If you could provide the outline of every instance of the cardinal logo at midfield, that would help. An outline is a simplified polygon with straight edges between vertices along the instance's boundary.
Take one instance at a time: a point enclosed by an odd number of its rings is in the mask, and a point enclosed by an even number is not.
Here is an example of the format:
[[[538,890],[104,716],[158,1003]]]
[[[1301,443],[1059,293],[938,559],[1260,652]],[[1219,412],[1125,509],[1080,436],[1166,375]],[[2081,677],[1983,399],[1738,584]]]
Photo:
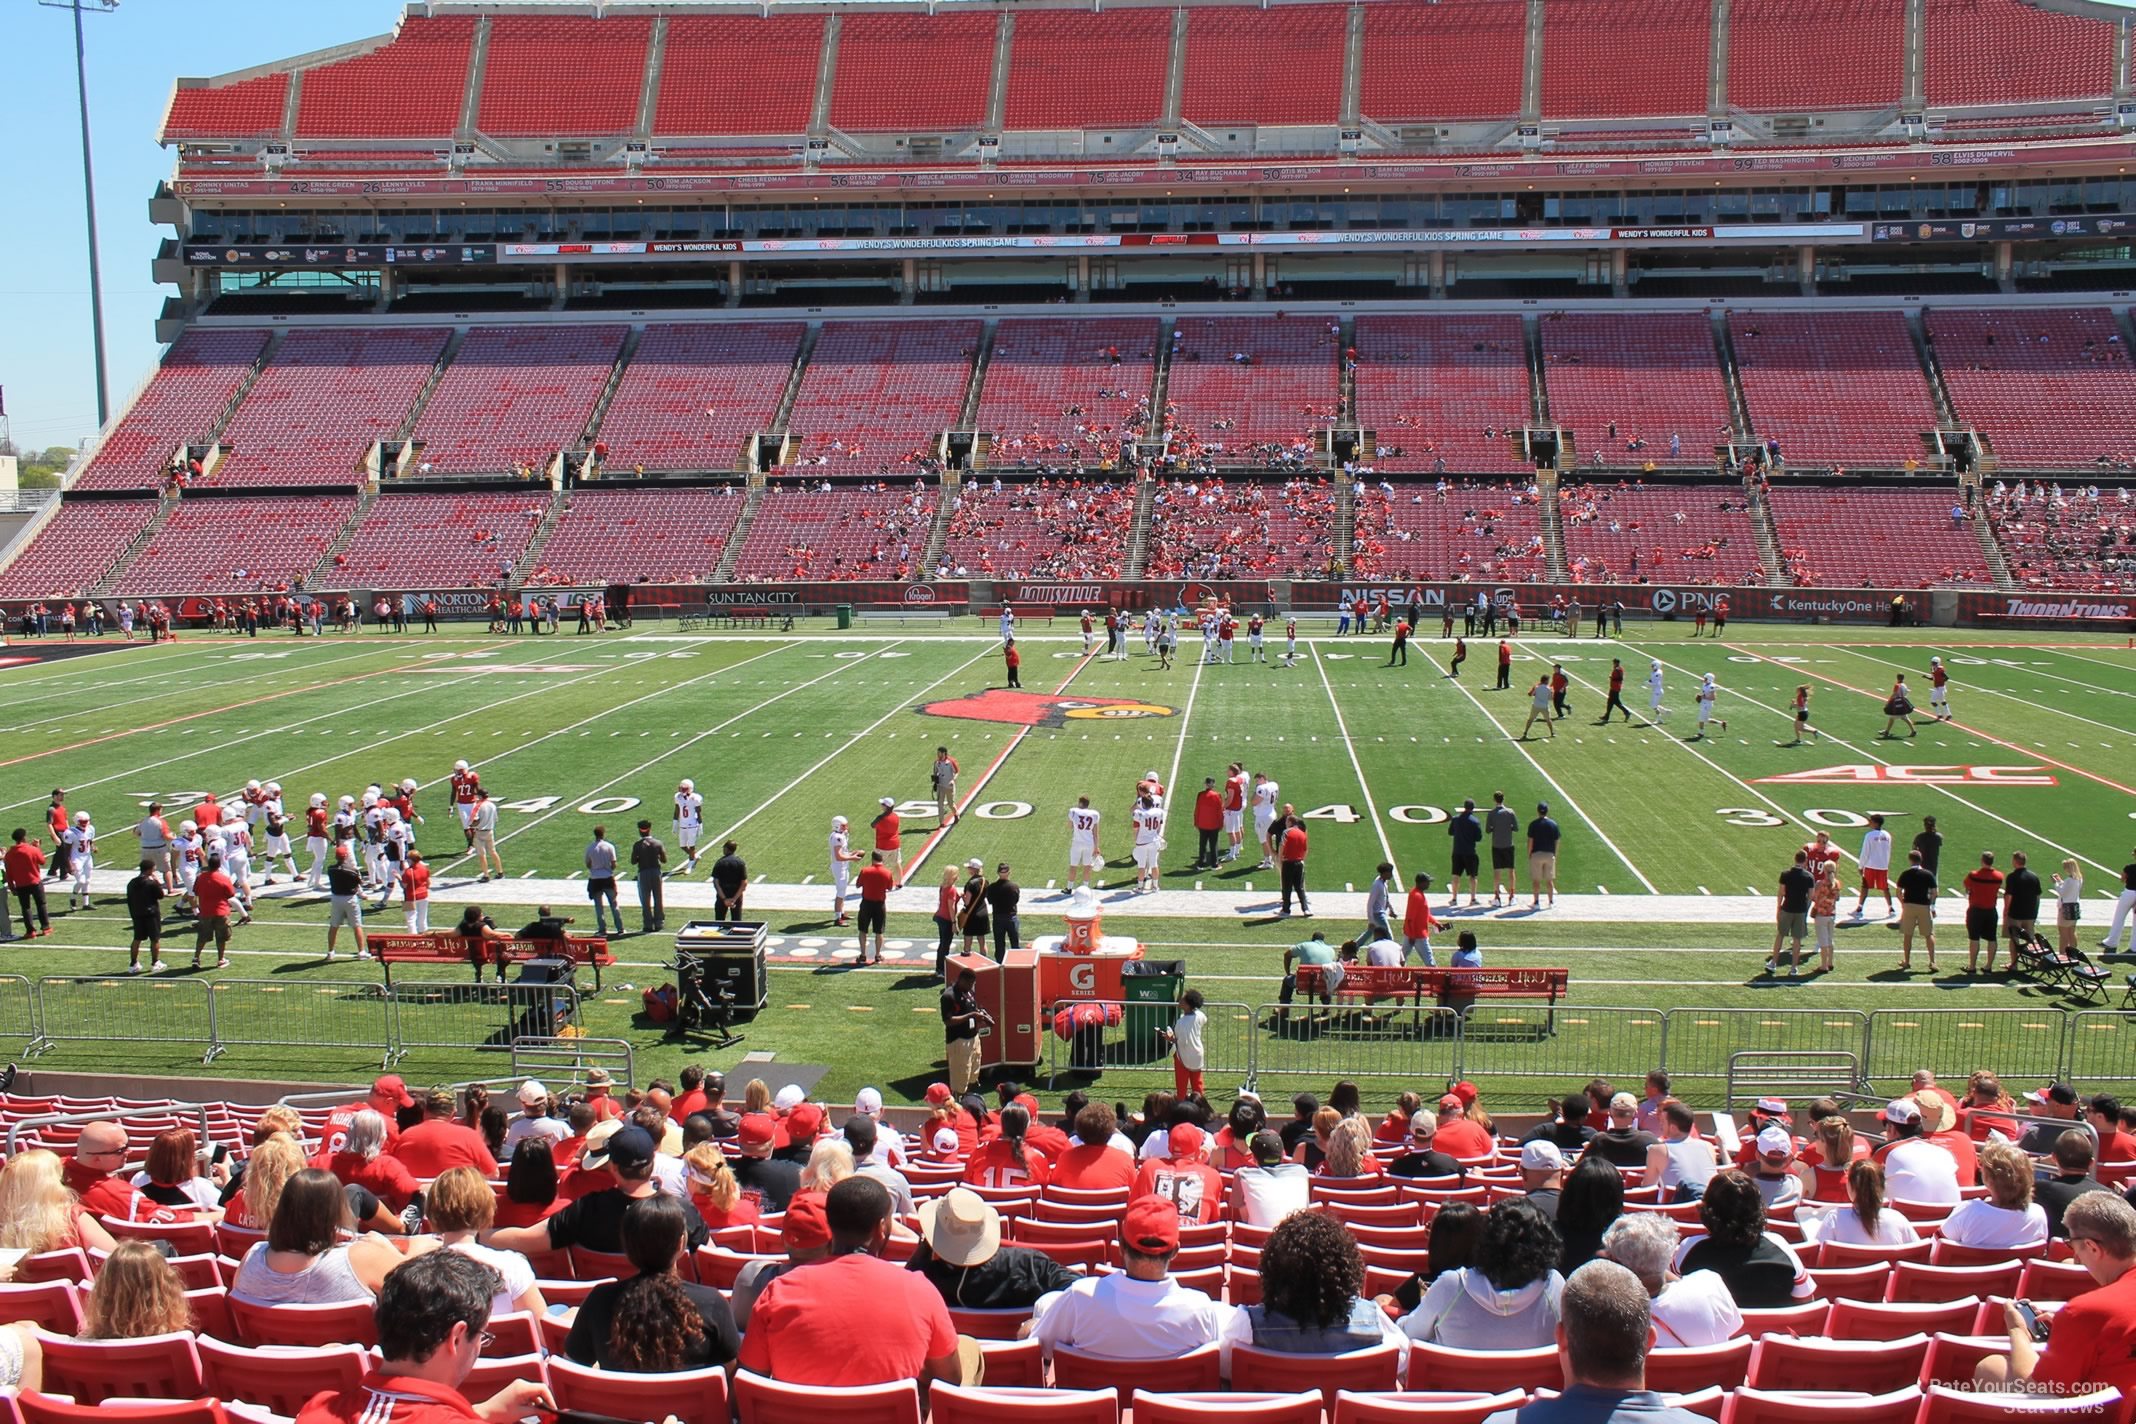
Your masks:
[[[963,697],[928,703],[914,710],[923,715],[1008,724],[1017,726],[1058,728],[1073,721],[1176,716],[1175,708],[1131,699],[1093,698],[993,689]]]

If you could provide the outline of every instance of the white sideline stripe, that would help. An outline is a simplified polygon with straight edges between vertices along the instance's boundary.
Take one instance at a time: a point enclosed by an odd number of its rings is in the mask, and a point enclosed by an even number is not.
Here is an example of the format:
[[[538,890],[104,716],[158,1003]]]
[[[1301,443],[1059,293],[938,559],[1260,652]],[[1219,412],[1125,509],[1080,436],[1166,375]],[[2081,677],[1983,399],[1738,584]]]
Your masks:
[[[900,698],[890,711],[861,731],[849,734],[846,741],[814,764],[719,835],[707,838],[710,844],[720,844],[732,837],[757,816],[763,813],[838,757],[906,709],[912,698]],[[917,695],[922,698],[987,655],[988,649],[983,649],[929,685]]]
[[[2041,645],[2034,650],[2126,673],[2136,670],[2111,663],[2106,660],[2068,651],[2056,645]],[[2106,686],[2042,669],[2025,669],[2029,671],[2122,698],[2136,698],[2136,694],[2123,689]],[[1963,648],[1946,650],[1953,656],[1975,656]]]
[[[834,666],[818,676],[793,685],[701,732],[697,733],[626,772],[583,792],[583,799],[590,799],[668,759],[724,729],[789,696],[855,667],[866,665],[866,658],[836,661]],[[582,797],[568,797],[556,807],[537,816],[495,840],[499,846],[561,813],[569,805]],[[648,696],[665,696],[689,684],[679,684]],[[455,865],[468,858],[473,853],[468,851],[450,863]],[[780,649],[775,648],[757,657],[769,656]],[[608,709],[599,716],[606,716],[619,709]]]
[[[1561,803],[1579,817],[1645,888],[1650,895],[1659,893],[1654,885],[1604,831],[1596,820],[1588,815],[1561,785],[1548,773],[1528,750],[1497,719],[1480,699],[1459,678],[1450,680],[1486,718],[1501,736],[1520,753],[1551,788]],[[1570,897],[1560,896],[1560,901]]]
[[[2109,875],[2118,876],[2118,871],[2054,841],[2027,827],[1991,811],[1959,795],[1947,786],[1924,781],[1924,786],[1944,794],[1961,805],[2083,862]],[[1866,748],[1829,733],[1820,732],[1821,741],[1845,748],[1857,755],[1884,766],[1893,766],[1893,762]],[[1787,666],[1745,645],[1728,645],[1784,671]],[[1761,709],[1786,717],[1792,727],[1792,714],[1780,712],[1766,704],[1746,698]],[[1657,657],[1664,665],[1688,672],[1670,659]]]
[[[1346,752],[1351,763],[1381,847],[1383,861],[1394,862],[1395,857],[1358,757],[1325,666],[1325,660],[1320,654],[1321,640],[1311,640],[1314,664],[1329,698]]]

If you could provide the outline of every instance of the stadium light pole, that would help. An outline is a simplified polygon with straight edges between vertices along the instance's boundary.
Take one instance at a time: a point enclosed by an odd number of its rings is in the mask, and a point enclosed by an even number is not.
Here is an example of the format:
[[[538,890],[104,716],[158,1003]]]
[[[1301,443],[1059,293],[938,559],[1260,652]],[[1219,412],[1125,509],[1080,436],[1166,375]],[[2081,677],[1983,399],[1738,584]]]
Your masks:
[[[119,0],[36,0],[41,7],[72,11],[76,54],[83,179],[87,229],[95,388],[99,429],[108,421],[108,392],[97,225],[87,86],[83,13],[107,14],[117,9]]]

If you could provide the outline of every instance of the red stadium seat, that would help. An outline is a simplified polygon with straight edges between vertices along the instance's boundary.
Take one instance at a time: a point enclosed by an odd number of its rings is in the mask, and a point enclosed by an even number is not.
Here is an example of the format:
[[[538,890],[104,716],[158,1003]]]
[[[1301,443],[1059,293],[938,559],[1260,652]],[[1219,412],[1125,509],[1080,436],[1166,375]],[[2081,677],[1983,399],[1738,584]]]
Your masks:
[[[1815,1263],[1821,1274],[1825,1268],[1842,1269],[1902,1261],[1929,1262],[1936,1243],[1933,1239],[1923,1239],[1898,1245],[1872,1245],[1837,1242],[1821,1243]]]
[[[1121,1404],[1112,1390],[1079,1391],[1038,1389],[967,1388],[937,1382],[929,1391],[930,1424],[1025,1424],[1118,1424]]]
[[[2016,1298],[2038,1301],[2065,1301],[2096,1288],[2097,1284],[2086,1269],[2073,1263],[2033,1260],[2027,1262],[2015,1293]]]
[[[655,1375],[613,1372],[577,1365],[558,1355],[547,1362],[547,1374],[559,1406],[567,1411],[631,1419],[673,1416],[685,1424],[726,1424],[728,1417],[728,1383],[726,1370],[719,1367]],[[740,1411],[745,1424],[752,1418],[752,1404],[744,1394]],[[757,1377],[742,1373],[736,1381],[754,1381]]]
[[[1822,1388],[1879,1394],[1917,1383],[1931,1343],[1926,1335],[1918,1334],[1879,1340],[1849,1340],[1767,1336],[1757,1342],[1746,1378],[1752,1387],[1773,1390],[1811,1381]]]
[[[1559,1356],[1554,1345],[1515,1351],[1476,1351],[1416,1342],[1411,1346],[1409,1378],[1448,1390],[1561,1389],[1563,1385]]]
[[[373,1306],[370,1302],[322,1305],[262,1305],[231,1297],[228,1304],[237,1330],[245,1343],[256,1347],[266,1345],[312,1346],[349,1343],[367,1346],[375,1344],[377,1337]]]
[[[1518,1408],[1525,1400],[1523,1392],[1516,1390],[1500,1394],[1452,1392],[1390,1392],[1376,1393],[1338,1392],[1330,1424],[1481,1424],[1493,1414]]]
[[[1182,1355],[1162,1359],[1124,1360],[1086,1354],[1063,1346],[1052,1351],[1053,1382],[1056,1387],[1074,1389],[1113,1389],[1126,1408],[1137,1390],[1148,1388],[1179,1391],[1215,1390],[1221,1388],[1222,1353],[1216,1345],[1209,1345]]]
[[[1737,1338],[1714,1346],[1653,1349],[1647,1355],[1646,1388],[1660,1392],[1681,1392],[1714,1386],[1732,1388],[1743,1383],[1750,1366],[1755,1342],[1748,1338]]]
[[[81,1340],[46,1334],[39,1336],[44,1358],[43,1386],[52,1393],[71,1395],[79,1405],[95,1405],[114,1397],[188,1399],[203,1392],[202,1363],[190,1333],[178,1332],[121,1340]]]
[[[1332,1356],[1304,1355],[1262,1350],[1240,1343],[1232,1348],[1230,1386],[1241,1391],[1278,1394],[1318,1389],[1327,1405],[1333,1406],[1338,1391],[1368,1392],[1389,1391],[1397,1388],[1402,1351],[1393,1344]]]
[[[1992,1356],[2007,1356],[2010,1351],[2010,1340],[2006,1334],[1982,1335],[1965,1335],[1940,1332],[1933,1337],[1921,1378],[1923,1383],[1938,1383],[1968,1389],[1975,1381],[1978,1364]]]
[[[1773,1309],[1740,1311],[1746,1338],[1757,1339],[1767,1334],[1805,1336],[1823,1335],[1831,1306],[1826,1301],[1818,1300],[1798,1306]]]
[[[14,1406],[24,1424],[230,1424],[230,1417],[219,1402],[211,1399],[109,1402],[96,1405],[73,1403],[34,1391],[24,1391],[15,1397]]]
[[[522,1381],[544,1385],[549,1385],[545,1356],[539,1352],[523,1354],[479,1357],[460,1387],[465,1397],[479,1401],[491,1397],[515,1381]]]
[[[72,1336],[80,1331],[83,1320],[82,1301],[79,1288],[71,1281],[46,1281],[26,1284],[0,1284],[0,1321],[27,1321],[55,1335]]]
[[[1232,1393],[1155,1393],[1138,1389],[1133,1394],[1132,1409],[1137,1424],[1195,1424],[1204,1419],[1228,1420],[1236,1424],[1321,1424],[1322,1400],[1317,1392],[1283,1395]]]
[[[1842,1410],[1851,1424],[1912,1424],[1923,1403],[1920,1387],[1911,1384],[1881,1396],[1843,1392],[1778,1392],[1749,1387],[1734,1390],[1722,1415],[1722,1424],[1823,1424]]]
[[[1938,1266],[1903,1261],[1893,1267],[1886,1300],[1893,1303],[1954,1301],[1969,1296],[2013,1295],[2022,1274],[2023,1262],[2009,1261],[2001,1265],[1981,1266]]]
[[[733,1386],[739,1424],[787,1424],[804,1419],[813,1424],[921,1424],[920,1400],[914,1382],[839,1388],[785,1384],[744,1371],[735,1372]],[[660,1407],[649,1400],[644,1408]],[[699,1424],[698,1420],[685,1420],[683,1424]]]
[[[1832,1338],[1842,1340],[1887,1340],[1915,1334],[1943,1331],[1968,1332],[1981,1304],[1977,1297],[1970,1297],[1948,1302],[1884,1303],[1843,1299],[1834,1301],[1826,1332]]]
[[[216,1396],[261,1405],[285,1416],[294,1416],[306,1401],[321,1391],[353,1389],[369,1371],[370,1357],[363,1347],[356,1345],[244,1348],[203,1334],[196,1342],[206,1392]],[[471,1391],[471,1397],[481,1399],[489,1396]]]

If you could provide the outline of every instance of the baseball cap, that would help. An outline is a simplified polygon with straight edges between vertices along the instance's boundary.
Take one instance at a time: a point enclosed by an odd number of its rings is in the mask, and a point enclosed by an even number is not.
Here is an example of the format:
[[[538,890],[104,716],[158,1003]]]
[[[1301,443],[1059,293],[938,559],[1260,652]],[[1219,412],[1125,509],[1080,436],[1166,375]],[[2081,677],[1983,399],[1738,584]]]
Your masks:
[[[936,1082],[930,1084],[926,1090],[925,1099],[930,1105],[946,1105],[954,1099],[950,1088],[946,1083]]]
[[[856,1095],[854,1110],[856,1114],[871,1116],[879,1114],[883,1108],[883,1101],[880,1091],[873,1087],[865,1087]]]
[[[893,798],[886,796],[879,798],[879,804],[888,809],[896,804]]]
[[[983,862],[978,857],[971,857],[965,863],[966,869],[979,870],[983,870]]]
[[[1409,1125],[1409,1135],[1412,1140],[1429,1141],[1436,1137],[1436,1120],[1430,1115],[1419,1112],[1411,1117]]]
[[[633,1125],[621,1128],[609,1138],[606,1145],[605,1160],[619,1169],[632,1170],[648,1166],[654,1158],[655,1145],[651,1135],[644,1129]]]
[[[1273,1132],[1265,1130],[1253,1134],[1249,1146],[1256,1164],[1263,1167],[1272,1167],[1282,1162],[1285,1157],[1280,1136]]]
[[[804,1102],[793,1109],[787,1120],[788,1138],[795,1143],[812,1141],[821,1132],[824,1116],[823,1110],[815,1104]]]
[[[737,1134],[738,1142],[745,1148],[770,1146],[776,1139],[777,1132],[774,1119],[764,1113],[745,1114],[740,1120]]]
[[[1167,1255],[1179,1248],[1179,1215],[1177,1207],[1169,1200],[1159,1196],[1149,1196],[1137,1200],[1129,1206],[1123,1218],[1122,1239],[1126,1247],[1146,1255]]]
[[[549,1095],[545,1086],[536,1080],[530,1079],[523,1082],[518,1089],[516,1095],[521,1104],[531,1104],[546,1103]]]
[[[1754,1105],[1756,1112],[1768,1116],[1785,1118],[1790,1116],[1790,1111],[1786,1101],[1775,1098],[1759,1098]]]
[[[1914,1124],[1920,1121],[1920,1112],[1916,1103],[1910,1098],[1901,1098],[1890,1101],[1878,1116],[1884,1121],[1893,1124]]]
[[[1764,1157],[1787,1157],[1793,1155],[1794,1145],[1792,1137],[1785,1128],[1776,1125],[1764,1128],[1757,1134],[1755,1142],[1758,1153]]]
[[[1453,1084],[1449,1090],[1451,1094],[1459,1098],[1464,1109],[1468,1108],[1473,1106],[1478,1096],[1478,1091],[1472,1082],[1460,1081]]]
[[[1458,1095],[1448,1093],[1440,1098],[1437,1105],[1438,1111],[1442,1113],[1450,1111],[1457,1112],[1465,1111],[1464,1106]]]
[[[782,1222],[782,1239],[788,1250],[821,1248],[830,1245],[831,1235],[826,1213],[825,1194],[817,1191],[797,1192],[789,1202]]]
[[[413,1107],[414,1101],[401,1075],[386,1075],[378,1078],[373,1082],[372,1095],[389,1097],[400,1107]]]
[[[1169,1130],[1168,1143],[1173,1161],[1197,1158],[1204,1152],[1206,1140],[1201,1128],[1189,1123],[1178,1123]]]
[[[2051,1103],[2065,1106],[2073,1104],[2077,1101],[2077,1096],[2073,1088],[2066,1084],[2057,1082],[2027,1095],[2028,1100],[2038,1105],[2045,1106]]]
[[[1638,1108],[1638,1100],[1626,1092],[1617,1092],[1610,1100],[1609,1109],[1612,1113],[1619,1112],[1636,1112]]]
[[[806,1101],[806,1091],[796,1084],[788,1084],[779,1089],[773,1100],[773,1106],[782,1116]]]
[[[957,1152],[959,1144],[955,1128],[945,1125],[936,1130],[931,1142],[932,1149],[937,1152],[952,1155]]]
[[[1562,1171],[1566,1165],[1564,1155],[1553,1142],[1546,1140],[1535,1140],[1523,1145],[1520,1156],[1520,1168],[1525,1171]]]

